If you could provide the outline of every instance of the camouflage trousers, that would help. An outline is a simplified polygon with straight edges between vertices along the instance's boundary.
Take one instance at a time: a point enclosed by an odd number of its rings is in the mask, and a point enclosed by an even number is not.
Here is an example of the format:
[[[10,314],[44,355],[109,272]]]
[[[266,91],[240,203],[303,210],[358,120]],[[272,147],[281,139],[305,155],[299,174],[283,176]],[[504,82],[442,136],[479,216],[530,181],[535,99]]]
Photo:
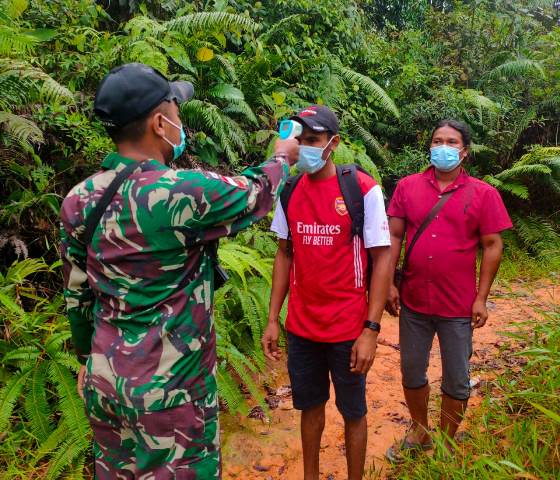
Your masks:
[[[146,480],[161,480],[174,479],[183,480],[220,479],[221,475],[217,397],[215,393],[199,401],[184,404],[180,406],[154,412],[142,411],[119,404],[91,390],[85,392],[86,410],[94,435],[95,478],[101,480],[131,479]]]

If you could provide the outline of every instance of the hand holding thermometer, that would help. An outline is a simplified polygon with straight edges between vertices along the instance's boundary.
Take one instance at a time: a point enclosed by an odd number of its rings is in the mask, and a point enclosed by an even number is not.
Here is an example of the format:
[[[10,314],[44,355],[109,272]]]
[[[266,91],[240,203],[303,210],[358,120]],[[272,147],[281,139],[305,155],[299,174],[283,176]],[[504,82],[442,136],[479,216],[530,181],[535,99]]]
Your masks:
[[[279,124],[279,135],[280,139],[284,140],[298,137],[302,133],[303,129],[302,124],[293,120],[282,120]]]

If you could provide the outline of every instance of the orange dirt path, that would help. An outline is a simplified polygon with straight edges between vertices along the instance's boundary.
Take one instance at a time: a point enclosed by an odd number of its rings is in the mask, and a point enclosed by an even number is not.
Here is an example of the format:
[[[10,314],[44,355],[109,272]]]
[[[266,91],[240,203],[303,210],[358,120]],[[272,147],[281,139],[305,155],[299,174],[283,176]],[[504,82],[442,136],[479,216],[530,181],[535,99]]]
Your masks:
[[[303,478],[303,473],[299,427],[299,412],[291,408],[291,400],[288,396],[272,413],[270,423],[258,420],[222,415],[224,479],[290,479],[299,480]],[[366,471],[382,471],[386,466],[383,456],[385,451],[397,438],[401,438],[407,428],[408,418],[400,383],[399,352],[388,344],[398,344],[398,320],[385,314],[382,321],[383,328],[380,336],[387,344],[378,346],[375,362],[367,378],[368,430],[368,442],[366,462]],[[499,346],[509,340],[499,333],[512,328],[517,323],[537,317],[536,309],[547,311],[560,304],[560,288],[556,280],[531,283],[518,283],[509,288],[503,287],[495,288],[488,305],[490,317],[486,326],[474,332],[474,352],[471,362],[471,377],[487,381],[498,373],[491,367],[499,352]],[[331,388],[331,397],[326,408],[326,425],[322,440],[320,461],[321,479],[338,480],[346,478],[343,421],[334,404],[334,393]],[[430,406],[432,418],[437,418],[435,399],[439,391],[441,360],[436,336],[429,368],[429,376],[432,392]],[[289,384],[284,357],[277,363],[269,363],[276,386]],[[481,402],[481,392],[475,387],[468,407],[475,409]]]

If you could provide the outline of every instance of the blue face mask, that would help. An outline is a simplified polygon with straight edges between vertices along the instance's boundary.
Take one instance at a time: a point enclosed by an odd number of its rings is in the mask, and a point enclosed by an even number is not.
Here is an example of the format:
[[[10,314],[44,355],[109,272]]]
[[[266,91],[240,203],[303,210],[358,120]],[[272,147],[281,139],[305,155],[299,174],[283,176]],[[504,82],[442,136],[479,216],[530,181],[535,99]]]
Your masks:
[[[459,149],[445,145],[442,145],[435,147],[430,148],[430,160],[432,165],[437,169],[444,172],[449,172],[453,170],[461,163],[460,154],[461,149]]]
[[[333,137],[332,137],[324,148],[301,145],[299,148],[299,154],[298,161],[296,164],[297,170],[310,174],[314,174],[323,168],[326,164],[326,159],[323,159],[323,153],[329,145]]]
[[[184,151],[186,147],[186,135],[184,129],[167,118],[167,117],[163,116],[164,119],[169,123],[180,130],[180,143],[177,145],[174,144],[169,140],[165,137],[162,138],[173,147],[173,160],[175,160],[181,156]]]

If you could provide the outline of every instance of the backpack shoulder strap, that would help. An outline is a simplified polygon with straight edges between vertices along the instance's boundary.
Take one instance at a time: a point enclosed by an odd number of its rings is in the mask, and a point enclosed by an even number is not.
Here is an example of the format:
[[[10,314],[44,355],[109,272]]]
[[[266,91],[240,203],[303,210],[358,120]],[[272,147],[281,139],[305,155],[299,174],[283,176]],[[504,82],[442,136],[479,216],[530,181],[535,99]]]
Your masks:
[[[339,184],[344,201],[352,222],[352,236],[357,235],[363,238],[364,218],[364,198],[360,186],[357,173],[358,167],[354,164],[336,165],[336,170]]]
[[[82,240],[86,246],[90,244],[94,233],[102,217],[114,196],[120,187],[136,168],[140,167],[144,164],[135,162],[130,164],[120,171],[105,190],[101,198],[87,217],[85,221],[85,230],[82,236]]]
[[[302,172],[298,174],[287,179],[286,184],[280,195],[280,201],[286,220],[287,225],[289,231],[288,214],[288,209],[289,201],[297,185],[303,176]],[[287,238],[291,238],[291,234],[289,233]]]

